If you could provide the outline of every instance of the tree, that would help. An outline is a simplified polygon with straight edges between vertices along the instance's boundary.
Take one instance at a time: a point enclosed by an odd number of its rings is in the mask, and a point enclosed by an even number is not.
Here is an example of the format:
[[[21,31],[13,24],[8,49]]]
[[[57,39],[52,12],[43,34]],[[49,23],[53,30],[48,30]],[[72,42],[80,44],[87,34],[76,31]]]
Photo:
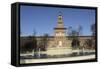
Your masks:
[[[68,34],[70,37],[70,35],[72,31],[72,27],[70,26],[68,29]]]
[[[72,30],[71,35],[71,39],[74,40],[72,39],[77,39],[77,37],[78,35],[76,30]]]
[[[72,43],[72,48],[74,48],[74,49],[79,47],[80,45],[80,43],[78,37],[78,32],[74,30],[72,30],[72,35],[71,33],[72,37],[71,35]]]
[[[25,45],[24,49],[29,52],[32,52],[33,48],[34,49],[32,41],[31,42],[27,42]]]
[[[77,39],[73,39],[72,42],[72,48],[75,49],[79,48],[80,44],[80,41]]]
[[[36,30],[34,28],[33,31],[32,40],[33,44],[34,52],[38,52],[39,50],[39,46],[37,44],[36,34]]]
[[[32,52],[34,49],[34,52],[36,52],[38,48],[37,45],[37,40],[35,34],[36,36],[36,33],[34,29],[33,34],[32,36],[28,36],[28,37],[23,47],[22,45],[20,49],[21,49],[21,52]]]
[[[95,40],[95,30],[96,32],[95,28],[95,24],[92,24],[91,27],[92,37],[93,35],[92,39]]]
[[[79,25],[78,30],[73,30],[72,27],[69,27],[68,30],[69,32],[68,33],[69,37],[68,37],[71,41],[72,39],[72,44],[71,42],[72,48],[74,48],[74,49],[79,47],[80,46],[80,42],[78,38],[78,36],[79,36],[82,29],[81,25],[80,27]]]
[[[28,37],[29,41],[28,41],[24,44],[25,45],[21,47],[21,51],[24,52],[32,52],[34,49],[36,52],[37,48],[37,41],[35,37],[36,36],[30,36]]]
[[[95,24],[92,24],[91,26],[92,36],[95,36]]]
[[[68,39],[71,39],[72,33],[72,29],[71,25],[68,29]]]
[[[44,34],[44,35],[41,39],[40,45],[40,49],[43,51],[46,51],[47,47],[48,39],[48,34]]]
[[[36,41],[36,36],[34,36],[32,37],[32,41],[33,45],[32,43],[34,51],[34,52],[38,51],[37,40]]]
[[[93,44],[94,46],[93,41],[92,39],[87,39],[87,41],[86,39],[83,47],[91,49],[92,47],[93,49]]]
[[[82,29],[83,29],[81,25],[78,27],[78,34],[79,36],[82,35]]]
[[[33,29],[33,36],[36,36],[36,31],[37,30]]]

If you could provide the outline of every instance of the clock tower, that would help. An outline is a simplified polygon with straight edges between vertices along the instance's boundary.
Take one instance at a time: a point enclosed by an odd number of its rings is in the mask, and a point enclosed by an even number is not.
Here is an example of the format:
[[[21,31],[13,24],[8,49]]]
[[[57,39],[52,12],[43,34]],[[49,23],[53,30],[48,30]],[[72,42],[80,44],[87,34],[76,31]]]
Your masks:
[[[67,32],[67,28],[64,27],[63,17],[61,12],[59,12],[57,23],[56,27],[54,29],[54,37],[50,40],[52,41],[49,41],[47,50],[47,54],[50,55],[56,55],[67,54],[71,53],[71,41],[69,40],[68,39],[66,32]]]
[[[63,16],[62,16],[61,12],[59,12],[57,25],[54,29],[54,47],[61,48],[62,47],[66,47],[67,46],[66,35],[66,30],[67,30],[64,26],[63,20]]]

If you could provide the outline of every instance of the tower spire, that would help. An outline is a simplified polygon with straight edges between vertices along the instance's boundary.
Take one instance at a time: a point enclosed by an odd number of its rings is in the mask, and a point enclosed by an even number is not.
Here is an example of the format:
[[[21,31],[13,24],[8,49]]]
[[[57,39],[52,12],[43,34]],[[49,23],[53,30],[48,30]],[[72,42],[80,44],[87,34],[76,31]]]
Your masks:
[[[59,15],[62,15],[62,13],[63,12],[59,11]]]
[[[62,12],[59,12],[58,19],[58,23],[63,23]]]
[[[60,11],[59,10],[58,21],[57,27],[60,28],[65,27],[63,25],[63,21],[62,12]]]

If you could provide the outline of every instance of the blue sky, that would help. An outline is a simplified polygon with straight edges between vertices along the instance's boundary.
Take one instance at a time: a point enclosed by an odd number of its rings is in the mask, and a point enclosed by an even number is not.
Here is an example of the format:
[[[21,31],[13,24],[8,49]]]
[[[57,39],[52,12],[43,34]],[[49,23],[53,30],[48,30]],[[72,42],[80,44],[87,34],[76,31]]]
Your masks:
[[[53,35],[54,33],[54,29],[52,28],[56,27],[57,23],[58,18],[57,20],[57,18],[59,14],[59,11],[63,12],[62,13],[64,25],[67,29],[70,25],[73,29],[77,29],[80,24],[83,28],[82,33],[82,35],[86,36],[84,35],[91,35],[90,25],[94,23],[95,23],[95,10],[91,9],[84,9],[68,8],[62,8],[50,7],[46,7],[32,6],[28,6],[22,5],[20,8],[20,22],[21,36],[28,36],[32,35],[34,30],[36,30],[36,35],[38,36],[42,35],[46,33],[50,35]]]

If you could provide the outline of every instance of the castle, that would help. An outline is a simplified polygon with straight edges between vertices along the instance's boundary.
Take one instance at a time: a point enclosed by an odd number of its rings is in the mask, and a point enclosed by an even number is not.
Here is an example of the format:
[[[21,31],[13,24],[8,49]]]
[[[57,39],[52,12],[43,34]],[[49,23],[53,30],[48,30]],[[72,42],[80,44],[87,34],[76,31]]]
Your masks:
[[[66,35],[68,34],[66,34],[68,30],[68,29],[64,27],[63,17],[60,13],[58,16],[58,21],[57,25],[54,29],[54,36],[49,36],[48,38],[47,49],[46,53],[51,55],[54,54],[62,54],[71,53],[72,49],[71,43],[72,45],[72,40],[69,40],[68,37],[70,37]],[[83,46],[85,40],[90,39],[91,39],[92,36],[78,36],[78,38],[80,41],[80,45]],[[22,46],[27,42],[31,41],[31,40],[27,38],[29,37],[21,37],[21,46]],[[41,38],[40,36],[39,36],[37,37],[36,38],[38,42]]]

